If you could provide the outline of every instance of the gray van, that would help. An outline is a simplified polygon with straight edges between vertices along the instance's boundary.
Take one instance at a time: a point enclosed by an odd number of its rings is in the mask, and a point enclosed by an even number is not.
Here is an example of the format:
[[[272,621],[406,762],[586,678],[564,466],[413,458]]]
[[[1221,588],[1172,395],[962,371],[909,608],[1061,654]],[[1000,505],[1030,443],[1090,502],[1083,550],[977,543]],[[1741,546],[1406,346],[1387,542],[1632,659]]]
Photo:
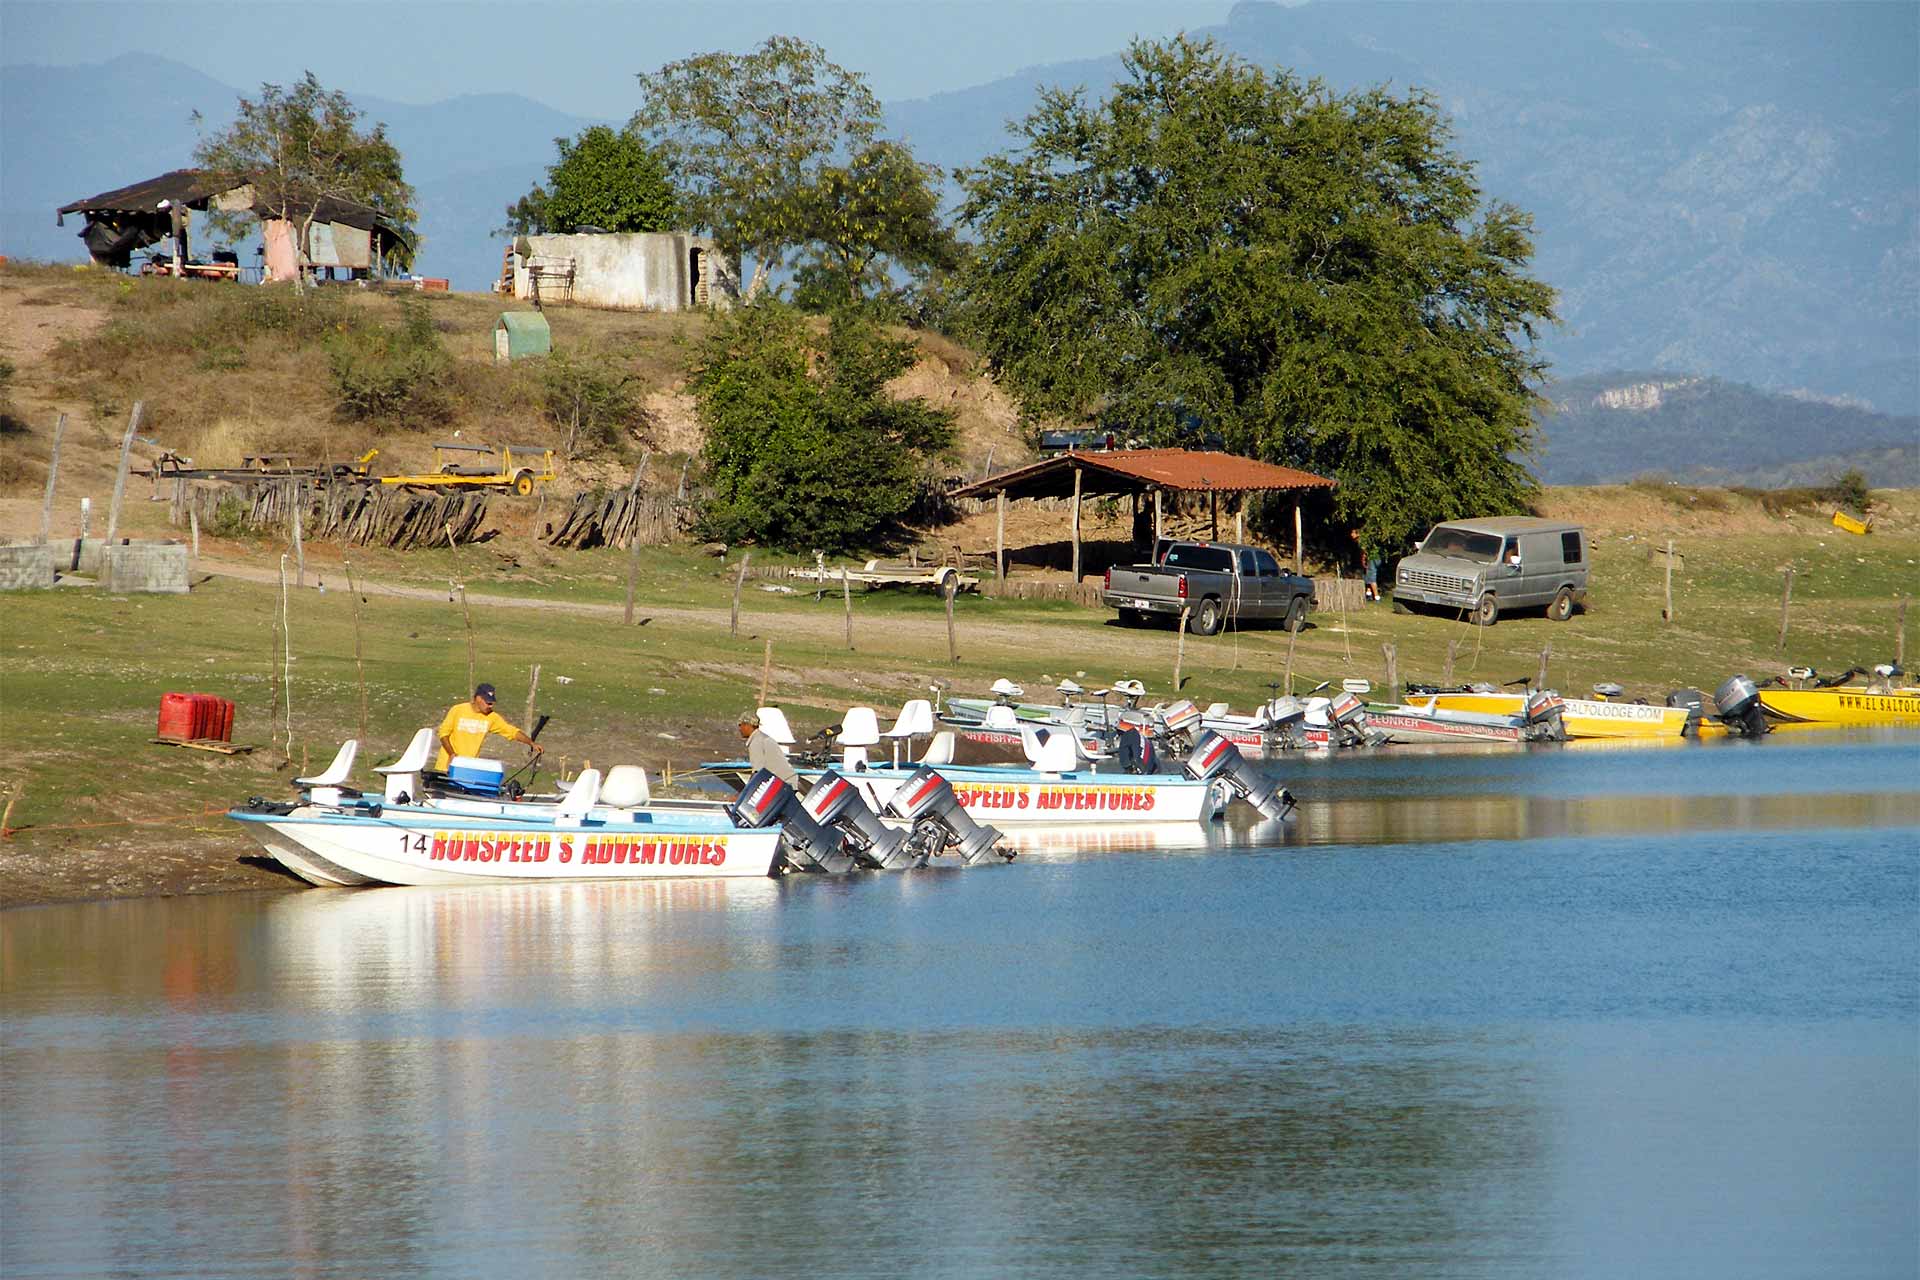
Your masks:
[[[1434,527],[1413,554],[1399,562],[1394,585],[1395,606],[1421,604],[1453,610],[1469,610],[1476,625],[1491,626],[1503,611],[1545,605],[1548,618],[1566,622],[1588,591],[1590,548],[1582,526],[1535,517],[1499,517],[1449,522]]]

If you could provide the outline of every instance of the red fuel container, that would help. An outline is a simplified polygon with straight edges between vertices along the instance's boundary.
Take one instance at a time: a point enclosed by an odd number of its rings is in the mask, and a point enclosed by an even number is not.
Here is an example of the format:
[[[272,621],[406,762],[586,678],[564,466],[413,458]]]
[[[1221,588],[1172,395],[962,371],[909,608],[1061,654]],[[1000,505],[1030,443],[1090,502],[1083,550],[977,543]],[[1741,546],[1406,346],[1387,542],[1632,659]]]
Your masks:
[[[164,738],[190,739],[195,736],[196,695],[170,692],[162,695],[159,710],[157,736]]]

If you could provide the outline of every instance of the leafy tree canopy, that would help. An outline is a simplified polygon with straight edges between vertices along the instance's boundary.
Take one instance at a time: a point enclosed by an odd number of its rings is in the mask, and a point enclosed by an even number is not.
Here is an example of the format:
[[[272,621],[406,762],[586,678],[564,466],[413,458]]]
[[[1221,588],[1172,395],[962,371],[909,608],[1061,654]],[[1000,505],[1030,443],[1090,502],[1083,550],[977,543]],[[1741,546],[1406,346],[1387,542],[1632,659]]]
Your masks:
[[[1170,440],[1184,419],[1219,429],[1230,449],[1337,476],[1336,510],[1372,549],[1392,548],[1435,519],[1518,509],[1534,487],[1523,461],[1535,430],[1529,412],[1546,365],[1533,354],[1537,326],[1553,321],[1554,290],[1524,274],[1532,254],[1530,215],[1501,202],[1483,203],[1471,164],[1448,151],[1449,127],[1429,96],[1372,89],[1341,95],[1184,39],[1131,46],[1117,90],[1096,106],[1077,92],[1049,91],[1016,131],[1025,144],[963,173],[964,217],[981,242],[956,282],[955,300],[969,335],[1030,413],[1116,420],[1151,438]]]
[[[892,399],[884,385],[913,363],[913,344],[888,338],[872,320],[850,310],[835,314],[824,334],[797,311],[782,303],[767,301],[740,308],[716,325],[705,344],[690,384],[707,432],[704,460],[711,495],[701,522],[707,536],[800,550],[845,551],[870,545],[903,517],[921,491],[928,461],[952,443],[952,414],[919,401]]]
[[[796,273],[796,300],[807,310],[824,311],[895,293],[894,268],[913,274],[953,269],[961,257],[957,239],[939,217],[938,168],[917,162],[905,144],[884,140],[871,143],[844,165],[823,165],[803,206],[803,259]]]
[[[310,70],[291,89],[264,83],[257,99],[240,98],[236,119],[225,131],[204,137],[195,150],[195,163],[216,183],[228,186],[253,185],[257,204],[277,218],[301,225],[303,240],[321,201],[338,198],[371,207],[404,235],[403,258],[410,257],[414,242],[414,192],[404,179],[400,155],[388,137],[383,122],[362,131],[359,112],[343,92],[325,89]]]
[[[507,210],[508,228],[512,233],[571,233],[584,226],[611,232],[649,232],[670,230],[679,216],[678,199],[665,159],[634,132],[600,125],[584,129],[575,139],[555,138],[558,160],[548,168],[546,186],[537,185]]]
[[[728,252],[751,254],[755,265],[745,296],[757,298],[773,270],[802,245],[816,244],[815,262],[826,263],[855,291],[870,278],[876,257],[890,255],[908,264],[937,261],[944,253],[926,168],[915,164],[904,144],[876,141],[881,118],[879,102],[861,76],[833,64],[818,46],[789,36],[774,36],[749,54],[710,53],[672,63],[639,78],[643,101],[630,126],[657,140],[684,186],[686,208],[694,225],[710,229]]]

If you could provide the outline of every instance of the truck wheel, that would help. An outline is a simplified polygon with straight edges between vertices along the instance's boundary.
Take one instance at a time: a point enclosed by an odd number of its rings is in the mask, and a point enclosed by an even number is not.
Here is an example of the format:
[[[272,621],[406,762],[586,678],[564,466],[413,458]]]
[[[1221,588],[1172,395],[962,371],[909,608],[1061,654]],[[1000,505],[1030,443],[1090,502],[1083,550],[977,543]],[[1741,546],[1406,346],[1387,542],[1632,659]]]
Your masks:
[[[1214,597],[1205,597],[1200,602],[1189,621],[1189,628],[1195,635],[1208,636],[1216,634],[1220,629],[1223,617],[1223,611],[1219,600]]]
[[[1290,604],[1283,623],[1285,630],[1296,633],[1301,632],[1305,627],[1308,610],[1307,601],[1302,597],[1296,596]]]
[[[534,487],[533,477],[528,473],[522,472],[516,478],[513,484],[513,491],[520,496],[528,496],[532,494]]]
[[[1546,610],[1548,618],[1557,622],[1566,622],[1572,617],[1575,607],[1574,597],[1571,588],[1562,587]]]
[[[1472,613],[1472,621],[1476,626],[1489,627],[1496,623],[1498,615],[1498,604],[1494,593],[1488,592],[1482,596]]]

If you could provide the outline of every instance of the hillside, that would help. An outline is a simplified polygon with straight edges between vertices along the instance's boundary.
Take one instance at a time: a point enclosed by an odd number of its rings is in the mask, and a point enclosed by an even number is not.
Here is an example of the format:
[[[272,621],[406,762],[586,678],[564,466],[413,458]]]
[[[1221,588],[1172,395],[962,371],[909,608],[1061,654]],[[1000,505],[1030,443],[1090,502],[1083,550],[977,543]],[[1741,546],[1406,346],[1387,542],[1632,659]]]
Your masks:
[[[1892,487],[1920,486],[1920,418],[1877,413],[1864,406],[1769,392],[1720,379],[1654,372],[1610,374],[1560,380],[1549,389],[1554,408],[1542,417],[1541,477],[1549,484],[1615,483],[1650,474],[1687,483],[1768,487],[1815,484],[1851,468],[1859,470],[1873,485]]]

